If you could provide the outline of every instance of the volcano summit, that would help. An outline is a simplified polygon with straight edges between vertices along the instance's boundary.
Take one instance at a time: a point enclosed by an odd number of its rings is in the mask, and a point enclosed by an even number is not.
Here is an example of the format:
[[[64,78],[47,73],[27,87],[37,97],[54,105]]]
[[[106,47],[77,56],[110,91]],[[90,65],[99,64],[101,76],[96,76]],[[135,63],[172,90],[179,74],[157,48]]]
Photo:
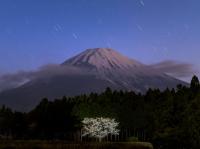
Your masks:
[[[31,109],[38,104],[38,103],[42,98],[46,97],[52,100],[64,96],[71,96],[83,94],[87,94],[93,92],[103,92],[108,86],[112,89],[119,90],[132,90],[136,92],[144,92],[151,88],[158,88],[162,90],[166,88],[173,88],[177,86],[177,84],[181,84],[185,85],[186,83],[180,80],[174,78],[160,71],[142,63],[135,60],[122,55],[114,50],[106,48],[97,48],[93,49],[89,49],[67,60],[61,64],[56,67],[60,67],[54,71],[60,70],[60,69],[66,73],[61,73],[52,71],[48,71],[48,73],[42,73],[46,75],[37,77],[20,86],[16,88],[4,91],[0,93],[0,104],[4,104],[14,109],[22,111],[26,111]]]

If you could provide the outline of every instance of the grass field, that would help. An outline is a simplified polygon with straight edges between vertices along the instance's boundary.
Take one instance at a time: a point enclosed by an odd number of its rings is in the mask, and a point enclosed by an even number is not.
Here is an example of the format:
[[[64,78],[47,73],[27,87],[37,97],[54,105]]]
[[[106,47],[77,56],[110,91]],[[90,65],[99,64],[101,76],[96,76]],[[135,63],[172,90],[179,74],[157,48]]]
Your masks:
[[[118,143],[120,142],[114,143],[116,142],[108,143],[110,142],[104,143],[69,143],[61,141],[0,141],[0,149],[153,149],[153,147],[151,143],[143,142],[124,142]]]

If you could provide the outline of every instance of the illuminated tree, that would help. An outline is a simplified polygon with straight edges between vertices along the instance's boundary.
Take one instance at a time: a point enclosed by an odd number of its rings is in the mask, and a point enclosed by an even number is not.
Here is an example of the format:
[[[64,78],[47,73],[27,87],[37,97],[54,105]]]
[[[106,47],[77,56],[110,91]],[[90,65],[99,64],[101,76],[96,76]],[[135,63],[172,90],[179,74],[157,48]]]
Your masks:
[[[83,125],[83,129],[82,134],[83,137],[88,135],[88,136],[96,138],[100,139],[99,140],[100,143],[101,141],[101,140],[110,134],[113,135],[119,135],[119,130],[117,128],[119,124],[119,123],[114,120],[116,119],[105,118],[99,117],[101,118],[86,118],[82,121]]]

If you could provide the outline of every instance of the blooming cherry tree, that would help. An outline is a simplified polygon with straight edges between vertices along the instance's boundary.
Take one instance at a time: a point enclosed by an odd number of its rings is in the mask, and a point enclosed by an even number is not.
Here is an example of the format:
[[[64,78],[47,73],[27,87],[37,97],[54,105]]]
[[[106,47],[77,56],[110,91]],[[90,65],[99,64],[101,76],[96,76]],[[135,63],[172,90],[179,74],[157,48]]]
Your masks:
[[[89,135],[90,137],[94,137],[99,139],[100,143],[102,139],[106,137],[106,136],[110,134],[113,135],[119,135],[119,130],[117,128],[119,124],[119,123],[114,120],[116,119],[106,118],[98,117],[100,118],[84,118],[83,122],[82,120],[83,125],[83,129],[82,134],[83,137]]]

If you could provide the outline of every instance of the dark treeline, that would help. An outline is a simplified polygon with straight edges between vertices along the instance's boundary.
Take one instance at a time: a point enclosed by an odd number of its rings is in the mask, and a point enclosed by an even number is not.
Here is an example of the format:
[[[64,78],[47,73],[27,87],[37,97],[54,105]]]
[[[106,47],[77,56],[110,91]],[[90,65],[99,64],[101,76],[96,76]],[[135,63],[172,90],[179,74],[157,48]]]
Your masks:
[[[139,139],[141,141],[148,141],[153,143],[156,148],[177,148],[196,149],[200,148],[200,86],[198,78],[194,76],[189,87],[178,85],[176,89],[168,89],[161,91],[158,89],[149,89],[145,95],[133,92],[113,91],[107,87],[106,91],[100,94],[92,93],[89,95],[82,95],[71,98],[63,97],[63,99],[57,99],[54,101],[48,101],[48,99],[43,99],[36,108],[29,112],[28,113],[16,112],[4,106],[0,109],[0,134],[2,139],[36,139],[45,140],[54,139],[72,141],[80,141],[81,120],[86,117],[108,117],[115,118],[120,124],[119,128],[121,131],[118,141],[124,141],[134,137]]]

